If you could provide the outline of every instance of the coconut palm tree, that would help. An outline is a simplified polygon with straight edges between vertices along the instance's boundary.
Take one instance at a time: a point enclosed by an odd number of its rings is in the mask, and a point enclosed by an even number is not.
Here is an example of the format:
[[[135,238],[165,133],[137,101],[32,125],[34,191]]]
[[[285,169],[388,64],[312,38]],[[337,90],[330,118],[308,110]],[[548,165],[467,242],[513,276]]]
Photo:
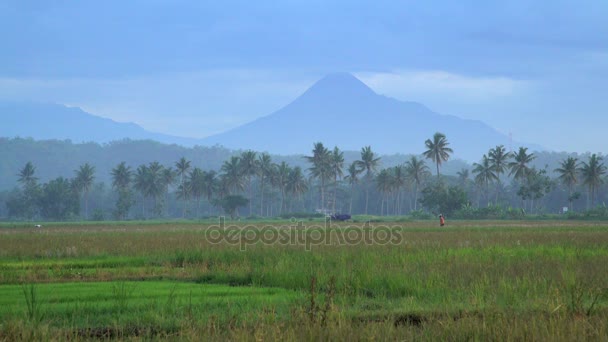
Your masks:
[[[366,216],[368,212],[369,190],[370,183],[376,170],[380,164],[381,157],[376,157],[376,154],[371,150],[371,146],[366,146],[361,149],[361,159],[356,161],[358,168],[365,172],[366,188],[366,193],[365,212]]]
[[[37,180],[37,179],[34,175],[36,170],[34,166],[31,162],[28,161],[25,166],[21,169],[17,175],[19,177],[18,180],[24,187],[34,184]]]
[[[144,219],[146,215],[145,205],[146,199],[148,196],[150,184],[150,173],[147,165],[140,165],[136,170],[134,177],[134,187],[142,196],[142,216]]]
[[[75,185],[78,191],[83,193],[85,204],[85,219],[88,219],[88,194],[93,183],[94,179],[95,167],[94,167],[87,163],[80,166],[78,170],[75,170],[76,175],[75,178]]]
[[[594,205],[596,190],[603,182],[602,177],[606,172],[606,168],[602,162],[603,157],[592,154],[589,159],[588,163],[584,162],[582,163],[580,171],[583,178],[583,184],[587,185],[589,188],[590,199],[592,208]]]
[[[203,194],[206,198],[209,203],[211,203],[211,200],[218,190],[219,186],[219,181],[217,177],[217,172],[213,170],[203,172]]]
[[[132,202],[130,186],[132,179],[133,174],[131,168],[124,163],[126,162],[122,162],[111,170],[112,184],[113,188],[117,189],[119,196],[116,205],[116,213],[119,219],[124,219],[131,207],[133,203]]]
[[[249,150],[241,153],[241,170],[247,184],[248,193],[249,197],[249,213],[250,217],[253,213],[252,210],[252,206],[253,202],[252,199],[253,195],[252,182],[253,177],[257,174],[257,153],[253,151]]]
[[[401,191],[403,187],[407,184],[408,179],[406,170],[404,165],[397,165],[392,168],[393,182],[394,189],[396,192],[396,194],[394,210],[397,215],[401,215]]]
[[[342,178],[344,174],[343,172],[344,160],[344,153],[336,146],[333,150],[330,157],[330,164],[331,172],[334,178],[334,188],[332,206],[332,212],[336,213],[336,197],[338,185],[338,180]]]
[[[321,197],[321,209],[326,210],[325,195],[325,187],[326,181],[330,178],[332,174],[331,163],[331,152],[327,148],[326,149],[320,141],[314,144],[312,152],[312,156],[306,156],[305,159],[313,165],[308,169],[312,177],[317,179],[320,181]]]
[[[155,160],[148,165],[148,196],[154,198],[154,213],[157,217],[162,215],[162,202],[158,201],[166,190],[166,181],[165,177],[169,175],[164,175],[164,166]]]
[[[273,164],[270,155],[266,153],[263,153],[258,157],[256,169],[260,182],[260,216],[263,216],[265,184],[270,178],[272,174],[272,166]]]
[[[187,194],[188,188],[185,184],[185,181],[191,166],[191,162],[182,157],[180,160],[175,163],[176,170],[179,177],[179,187],[181,191],[181,196],[183,203],[182,218],[185,218],[186,208]]]
[[[432,140],[428,139],[424,142],[427,149],[423,154],[427,159],[431,159],[436,165],[437,172],[437,176],[439,176],[439,168],[441,164],[449,159],[450,155],[454,151],[448,147],[449,143],[444,133],[436,132],[434,135]]]
[[[470,173],[469,169],[463,168],[461,170],[457,172],[457,177],[458,175],[459,182],[464,189],[469,179],[469,173]]]
[[[496,185],[495,203],[498,203],[498,197],[499,191],[501,187],[501,182],[500,178],[503,173],[507,170],[508,166],[508,159],[510,158],[511,154],[507,151],[503,145],[499,145],[489,151],[488,156],[491,165],[496,176],[497,186]]]
[[[417,210],[417,205],[418,189],[420,185],[424,180],[430,173],[429,168],[425,165],[425,161],[416,157],[417,156],[412,156],[405,164],[405,172],[410,183],[414,183],[414,210]]]
[[[200,203],[201,198],[205,192],[205,174],[203,170],[195,166],[188,174],[185,181],[185,185],[189,190],[190,195],[194,198],[196,202],[196,206],[195,217],[197,218],[199,217]]]
[[[236,194],[244,189],[244,178],[241,161],[240,157],[236,156],[232,156],[230,159],[224,162],[221,168],[222,173],[222,179],[226,189],[228,195],[232,194]]]
[[[125,162],[121,162],[121,163],[111,170],[112,184],[115,189],[122,190],[128,188],[131,182],[132,178],[132,174],[131,167],[127,166]]]
[[[497,179],[498,178],[495,172],[495,170],[490,160],[486,154],[484,154],[480,163],[474,163],[472,172],[477,175],[475,177],[475,182],[480,185],[483,185],[485,188],[486,197],[488,198],[488,206],[490,201],[489,198],[489,183]]]
[[[533,153],[528,154],[527,151],[528,149],[524,147],[520,147],[517,153],[513,155],[513,161],[508,163],[508,167],[510,171],[508,176],[512,176],[518,180],[526,180],[531,169],[528,165],[530,162],[536,158]]]
[[[162,184],[164,189],[166,208],[166,214],[168,217],[169,203],[169,190],[170,186],[174,184],[176,180],[176,171],[171,167],[163,167],[162,171],[161,172],[161,180],[160,180]]]
[[[286,189],[288,193],[290,193],[294,197],[299,199],[308,189],[308,184],[301,167],[297,166],[290,170],[288,177],[287,185]],[[290,203],[290,212],[291,210],[291,201]]]
[[[554,171],[558,173],[558,178],[562,183],[568,187],[568,193],[569,209],[572,210],[572,204],[573,200],[572,193],[573,188],[578,182],[578,175],[579,171],[578,164],[578,159],[573,157],[569,157],[562,161],[559,168],[556,168]]]
[[[381,169],[375,178],[376,182],[376,187],[379,192],[382,193],[381,207],[380,214],[384,216],[384,203],[386,203],[386,210],[387,216],[389,211],[389,203],[388,198],[393,188],[393,176],[391,173],[391,169]]]
[[[274,164],[274,169],[272,181],[273,185],[277,187],[280,191],[281,195],[280,210],[280,214],[284,213],[285,203],[285,197],[287,186],[288,186],[289,176],[291,169],[287,163],[284,161],[279,164]]]
[[[350,201],[349,210],[349,214],[352,214],[352,208],[354,193],[354,186],[358,183],[359,179],[358,176],[363,170],[358,167],[356,161],[351,163],[347,171],[348,173],[345,178],[347,179],[348,183],[351,187]]]

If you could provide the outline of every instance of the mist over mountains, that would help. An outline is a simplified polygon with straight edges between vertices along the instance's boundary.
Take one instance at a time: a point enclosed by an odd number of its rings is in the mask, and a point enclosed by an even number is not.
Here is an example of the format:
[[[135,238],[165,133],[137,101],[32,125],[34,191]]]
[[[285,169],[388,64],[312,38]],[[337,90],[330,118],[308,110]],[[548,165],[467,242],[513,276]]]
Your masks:
[[[79,108],[67,107],[62,105],[26,102],[0,102],[0,113],[3,123],[0,127],[0,137],[31,137],[35,139],[69,139],[75,142],[92,142],[105,143],[126,138],[135,140],[148,139],[166,143],[187,146],[200,145],[204,146],[221,145],[230,149],[249,149],[277,154],[308,154],[314,142],[320,141],[329,147],[337,146],[344,150],[357,151],[368,144],[378,154],[420,154],[424,149],[424,141],[438,131],[445,133],[454,151],[454,157],[476,162],[490,148],[499,145],[516,148],[523,145],[509,140],[507,136],[480,121],[462,119],[455,116],[439,114],[419,103],[399,101],[376,93],[365,84],[349,73],[335,73],[328,75],[317,82],[300,96],[278,111],[222,133],[201,139],[186,138],[151,132],[134,123],[121,123],[85,112]],[[541,147],[533,145],[524,145],[537,150]]]

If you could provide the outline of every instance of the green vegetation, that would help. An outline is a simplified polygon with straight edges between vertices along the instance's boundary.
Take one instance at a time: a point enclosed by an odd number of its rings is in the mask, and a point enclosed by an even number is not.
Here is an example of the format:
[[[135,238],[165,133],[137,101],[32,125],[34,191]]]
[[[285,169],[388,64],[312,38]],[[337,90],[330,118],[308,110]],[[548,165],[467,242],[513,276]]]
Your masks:
[[[0,339],[49,339],[107,337],[152,337],[234,339],[364,338],[369,339],[486,339],[601,340],[608,337],[608,270],[608,226],[597,222],[541,221],[466,221],[448,220],[448,228],[440,228],[435,221],[398,221],[376,216],[378,223],[332,223],[330,228],[321,221],[304,221],[305,225],[330,234],[329,244],[315,242],[308,251],[305,241],[265,244],[245,232],[288,231],[297,224],[292,221],[247,221],[226,223],[246,230],[236,234],[226,231],[222,242],[212,243],[207,238],[207,232],[215,223],[153,223],[117,222],[110,224],[45,224],[40,228],[5,224],[0,229]],[[394,244],[367,243],[361,236],[382,226],[390,227],[402,238]],[[238,242],[228,243],[235,236],[250,239],[244,251]],[[352,232],[350,243],[339,240],[346,232]],[[376,220],[370,216],[353,218],[367,222]],[[311,229],[302,235],[310,238],[316,235]]]

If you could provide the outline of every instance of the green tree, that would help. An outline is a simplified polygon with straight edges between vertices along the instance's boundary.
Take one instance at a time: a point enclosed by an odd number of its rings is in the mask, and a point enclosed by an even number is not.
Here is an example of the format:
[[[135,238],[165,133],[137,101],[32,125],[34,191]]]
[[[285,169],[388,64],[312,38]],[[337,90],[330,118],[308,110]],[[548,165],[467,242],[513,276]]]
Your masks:
[[[434,135],[432,140],[428,139],[424,142],[427,149],[423,154],[425,158],[430,159],[436,164],[437,176],[439,176],[439,168],[441,164],[449,159],[450,155],[453,151],[449,146],[446,136],[443,133],[437,132]]]
[[[300,199],[302,195],[308,190],[308,185],[302,169],[298,166],[295,167],[290,169],[288,177],[287,185],[286,189],[288,193],[289,193],[295,198]],[[291,210],[291,202],[290,204],[290,212]]]
[[[327,181],[330,177],[332,173],[331,164],[331,152],[326,148],[325,148],[321,142],[315,143],[312,151],[313,155],[311,156],[306,156],[305,159],[313,165],[308,169],[312,177],[318,179],[320,182],[320,187],[321,205],[321,209],[326,210],[325,193],[325,185]]]
[[[31,162],[28,161],[24,167],[19,171],[18,176],[18,180],[25,188],[27,185],[31,185],[36,183],[37,179],[34,175],[35,175],[35,170],[36,170],[34,166]]]
[[[495,169],[487,155],[484,154],[480,163],[473,163],[473,173],[476,174],[475,178],[475,182],[480,185],[484,185],[486,197],[488,200],[488,207],[490,202],[489,191],[489,183],[497,179],[498,177],[495,172]]]
[[[186,178],[191,167],[191,162],[184,157],[183,156],[180,160],[175,163],[176,171],[179,178],[179,187],[181,194],[181,199],[183,200],[182,217],[183,218],[185,217],[187,206],[187,201],[188,197],[187,193],[189,187],[185,186]]]
[[[75,180],[75,184],[76,189],[83,194],[85,206],[85,218],[88,219],[88,196],[89,192],[94,180],[95,176],[95,168],[88,163],[84,163],[86,164],[80,166],[78,170],[75,171],[76,175]]]
[[[269,154],[263,152],[258,158],[256,168],[260,183],[260,216],[264,216],[264,200],[265,186],[267,182],[271,178],[273,166],[272,160]]]
[[[336,211],[336,204],[338,184],[338,180],[344,176],[343,170],[344,164],[344,153],[336,146],[333,150],[330,157],[330,164],[331,172],[333,176],[334,180],[334,186],[332,206],[332,212],[335,213]]]
[[[370,183],[375,173],[377,168],[379,167],[381,158],[376,156],[376,154],[371,150],[371,146],[366,146],[361,149],[361,159],[356,161],[356,166],[364,172],[365,172],[366,189],[365,214],[368,215],[369,191]]]
[[[42,217],[51,220],[64,220],[72,216],[78,215],[80,209],[78,193],[74,191],[74,186],[69,180],[62,177],[59,177],[43,185],[41,191],[38,201]]]
[[[111,170],[112,185],[118,192],[118,198],[116,204],[116,217],[120,220],[124,220],[131,208],[134,202],[130,186],[133,175],[131,169],[125,162],[122,162]]]
[[[495,202],[497,205],[498,201],[498,196],[500,191],[501,185],[501,176],[508,168],[508,160],[512,154],[508,153],[502,144],[489,151],[488,155],[490,163],[496,176],[495,180],[497,183],[496,187]]]
[[[508,176],[512,176],[518,180],[525,180],[527,177],[531,169],[528,165],[536,158],[533,153],[528,154],[527,151],[528,149],[524,147],[520,147],[517,153],[513,155],[513,161],[508,163],[508,167],[510,171]]]
[[[380,214],[384,216],[384,203],[386,203],[386,214],[389,215],[389,203],[388,198],[390,194],[393,189],[393,176],[390,169],[381,169],[375,178],[376,182],[376,188],[382,195]]]
[[[443,214],[444,216],[448,216],[468,203],[466,194],[462,188],[457,186],[448,186],[443,182],[437,181],[424,188],[422,192],[423,196],[421,200],[422,205],[435,214]]]
[[[408,176],[404,165],[397,165],[392,168],[393,180],[393,188],[396,193],[394,210],[397,215],[401,215],[401,190],[405,187],[408,182]]]
[[[350,200],[349,209],[349,214],[352,214],[352,209],[354,194],[354,188],[356,184],[358,184],[359,180],[358,175],[364,170],[360,169],[357,165],[357,161],[351,163],[347,171],[348,173],[345,178],[346,178],[351,188]]]
[[[285,197],[287,186],[288,186],[289,176],[291,169],[287,163],[284,161],[279,164],[275,164],[274,169],[272,180],[272,184],[277,187],[280,191],[281,195],[280,210],[280,214],[284,213],[285,203]]]
[[[405,171],[408,179],[410,183],[414,185],[414,210],[417,210],[418,194],[418,190],[425,178],[427,178],[430,173],[429,168],[425,164],[424,160],[420,159],[413,155],[405,164]]]
[[[569,209],[572,210],[573,208],[573,200],[576,196],[573,197],[573,188],[578,182],[578,176],[579,172],[578,163],[578,159],[573,157],[569,157],[560,163],[560,167],[553,170],[558,173],[558,178],[561,183],[568,187],[568,193]]]
[[[244,176],[242,167],[241,158],[237,156],[233,156],[222,164],[221,170],[223,173],[221,176],[224,185],[228,194],[235,194],[239,192],[244,190]]]
[[[231,218],[234,219],[238,216],[238,208],[246,206],[248,204],[249,200],[244,197],[240,195],[229,195],[219,200],[219,205],[222,207],[226,214],[230,215]]]
[[[172,167],[163,167],[162,171],[161,172],[161,179],[160,181],[164,189],[165,201],[165,207],[167,211],[166,214],[168,217],[169,213],[168,214],[169,206],[169,188],[175,183],[177,174],[175,170],[174,171]]]
[[[602,176],[606,173],[606,168],[602,162],[603,157],[592,154],[590,157],[588,162],[583,162],[580,170],[583,178],[583,184],[588,186],[591,206],[592,207],[594,206],[595,202],[596,189],[603,183]]]
[[[252,207],[253,201],[252,202],[253,192],[252,181],[254,176],[257,174],[257,153],[253,151],[249,150],[241,153],[241,167],[242,173],[246,180],[249,198],[249,216],[253,215]]]
[[[195,199],[196,205],[195,217],[198,218],[199,217],[200,205],[201,198],[205,195],[206,185],[205,173],[201,168],[196,167],[191,170],[187,176],[185,181],[185,185],[189,190],[190,195]]]

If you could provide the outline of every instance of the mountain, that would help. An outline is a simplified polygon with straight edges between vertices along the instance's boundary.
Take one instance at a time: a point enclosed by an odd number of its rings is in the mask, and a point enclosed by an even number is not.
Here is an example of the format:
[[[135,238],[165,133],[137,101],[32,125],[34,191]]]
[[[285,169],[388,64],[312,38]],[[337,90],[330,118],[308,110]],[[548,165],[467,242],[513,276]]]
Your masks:
[[[29,102],[15,102],[1,101],[0,106],[0,116],[2,120],[0,127],[0,137],[30,137],[36,139],[54,139],[63,140],[67,139],[77,142],[93,142],[104,143],[128,138],[136,140],[153,140],[166,143],[174,143],[189,146],[196,144],[198,140],[149,132],[134,123],[122,123],[90,114],[77,107],[69,107],[57,104]]]
[[[204,139],[203,143],[208,145],[219,144],[229,148],[244,148],[281,154],[310,153],[314,142],[320,141],[330,148],[335,145],[344,150],[360,150],[362,146],[370,145],[374,151],[381,154],[404,153],[421,154],[425,148],[424,141],[438,131],[444,133],[454,151],[454,157],[476,162],[491,148],[501,144],[509,148],[511,143],[508,137],[480,121],[463,119],[453,116],[438,114],[421,104],[414,102],[404,102],[378,94],[354,76],[348,73],[331,74],[320,80],[291,103],[276,112],[225,132]],[[514,149],[522,144],[513,144]]]

